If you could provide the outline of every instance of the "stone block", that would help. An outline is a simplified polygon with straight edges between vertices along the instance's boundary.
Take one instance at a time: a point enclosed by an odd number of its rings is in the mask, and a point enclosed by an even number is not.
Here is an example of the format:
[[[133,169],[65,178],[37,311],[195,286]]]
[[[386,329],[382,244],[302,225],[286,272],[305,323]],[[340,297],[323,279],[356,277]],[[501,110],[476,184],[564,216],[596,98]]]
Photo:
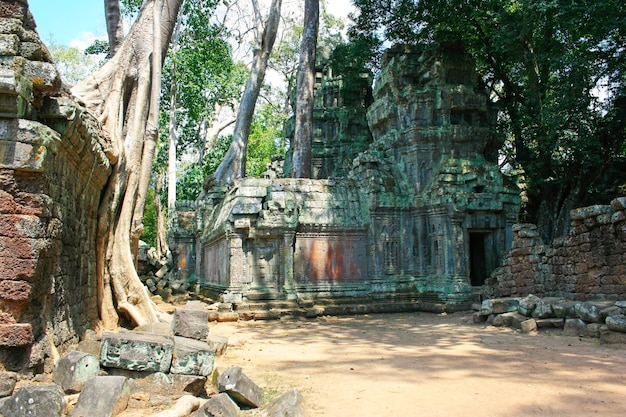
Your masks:
[[[502,319],[503,318],[506,325],[511,327],[515,329],[522,329],[522,323],[528,319],[527,317],[521,314],[517,311],[510,312],[501,314]]]
[[[263,393],[262,389],[243,373],[241,367],[234,366],[229,368],[218,377],[218,388],[219,392],[224,392],[230,395],[233,400],[239,405],[243,407],[249,407],[256,408],[261,405],[263,397]]]
[[[610,316],[606,318],[606,325],[609,330],[617,332],[626,333],[626,315],[621,314],[617,315]]]
[[[483,300],[480,312],[484,315],[496,314],[500,314],[508,312],[512,312],[518,310],[519,306],[519,299],[515,298],[501,298],[497,299],[493,299]]]
[[[8,397],[12,395],[16,384],[18,379],[17,373],[11,372],[0,372],[0,398]]]
[[[291,389],[265,407],[263,407],[262,413],[263,417],[305,417],[304,400],[302,394],[296,389]]]
[[[193,310],[203,310],[208,311],[210,306],[206,303],[202,301],[198,300],[189,300],[185,305],[184,309]]]
[[[587,326],[587,336],[593,338],[600,338],[601,332],[601,328],[605,326],[599,323],[589,323]]]
[[[564,324],[563,333],[561,333],[565,336],[586,336],[587,332],[587,324],[583,320],[579,319],[566,319]]]
[[[173,374],[195,375],[208,376],[213,370],[215,353],[207,343],[193,339],[179,337],[175,337],[173,356],[170,372]]]
[[[612,344],[626,344],[626,333],[620,332],[612,331],[606,326],[602,326],[600,330],[600,339],[601,343]]]
[[[481,311],[477,311],[472,314],[472,321],[477,324],[484,323],[488,320],[486,319],[490,316],[483,315],[479,312]]]
[[[149,373],[116,369],[111,369],[110,374],[132,378],[142,391],[153,394],[167,396],[178,396],[187,393],[198,397],[202,397],[206,396],[205,385],[207,381],[206,377],[194,375],[190,375],[168,374],[160,372]]]
[[[180,309],[176,308],[172,322],[172,330],[175,336],[179,336],[202,341],[206,339],[209,333],[208,321],[209,317],[208,310],[192,309]]]
[[[240,417],[240,409],[227,394],[223,393],[211,398],[200,407],[191,417]]]
[[[536,320],[538,328],[563,328],[564,326],[564,319],[562,318],[550,318],[546,319],[540,319]]]
[[[97,376],[88,381],[79,397],[75,408],[71,417],[111,417],[119,414],[124,411],[127,407],[131,392],[130,386],[128,378],[121,376]]]
[[[541,299],[533,294],[531,294],[521,299],[520,298],[518,309],[519,313],[525,316],[530,317],[537,304]]]
[[[17,280],[2,280],[0,283],[0,299],[8,301],[19,302],[29,301],[31,294],[31,284],[25,281]]]
[[[43,416],[48,417],[60,417],[64,415],[65,405],[63,393],[59,386],[52,384],[44,385],[31,385],[23,387],[18,390],[6,401],[0,405],[0,415],[15,417]]]
[[[10,347],[14,347],[31,345],[34,340],[32,328],[32,324],[19,323],[15,324],[4,324],[0,325],[0,346]]]
[[[553,308],[550,302],[546,300],[539,300],[536,304],[535,308],[532,312],[532,317],[536,319],[543,319],[555,317]]]
[[[211,349],[214,351],[216,356],[221,356],[225,354],[228,346],[228,338],[223,336],[209,334],[206,340]]]
[[[94,355],[98,358],[100,357],[101,346],[101,342],[96,340],[81,340],[76,347],[76,350],[82,352],[89,354]]]
[[[574,306],[575,302],[568,301],[562,300],[564,301],[552,302],[552,307],[556,318],[575,318]]]
[[[614,302],[599,301],[597,302],[588,302],[576,303],[574,306],[574,310],[578,318],[586,322],[603,323],[604,321],[600,313],[603,309],[614,305]]]
[[[520,323],[520,327],[523,333],[529,333],[537,330],[537,323],[535,319],[528,319],[526,320],[525,320]]]
[[[67,355],[63,356],[57,363],[53,373],[53,381],[63,389],[65,393],[71,394],[80,392],[88,380],[98,375],[100,371],[100,366],[98,357],[87,353],[76,351],[70,351]]]
[[[123,332],[117,333],[105,332],[102,337],[100,362],[102,366],[118,368],[139,371],[164,372],[168,372],[171,366],[174,344],[174,340],[170,337],[146,333],[130,332]]]
[[[602,322],[607,321],[605,320],[609,317],[618,315],[623,314],[623,310],[619,307],[615,305],[609,307],[607,307],[601,310],[600,311],[600,318]]]

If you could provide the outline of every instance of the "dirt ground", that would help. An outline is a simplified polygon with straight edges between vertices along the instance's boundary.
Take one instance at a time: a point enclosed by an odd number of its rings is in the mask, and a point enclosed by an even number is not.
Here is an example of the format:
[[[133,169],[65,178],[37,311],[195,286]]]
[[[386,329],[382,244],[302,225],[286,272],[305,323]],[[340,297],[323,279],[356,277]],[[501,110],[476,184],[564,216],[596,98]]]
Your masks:
[[[230,338],[228,352],[216,361],[216,367],[223,369],[232,365],[242,366],[243,372],[264,389],[267,399],[271,400],[291,388],[298,388],[304,396],[309,416],[343,417],[360,416],[432,417],[477,416],[626,416],[626,345],[603,345],[593,339],[561,336],[558,330],[530,335],[517,333],[513,330],[473,324],[469,313],[441,314],[407,313],[395,314],[228,323],[211,323],[210,332]]]

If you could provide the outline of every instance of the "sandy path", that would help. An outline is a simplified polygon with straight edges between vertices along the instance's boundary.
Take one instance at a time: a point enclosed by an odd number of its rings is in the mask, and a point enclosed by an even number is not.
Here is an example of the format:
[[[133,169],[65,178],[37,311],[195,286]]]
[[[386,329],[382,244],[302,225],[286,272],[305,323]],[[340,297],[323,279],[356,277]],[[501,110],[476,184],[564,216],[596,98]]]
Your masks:
[[[468,314],[406,314],[324,317],[312,320],[298,319],[229,323],[210,323],[211,333],[230,337],[228,354],[216,361],[219,368],[237,365],[264,389],[269,400],[291,388],[298,388],[304,395],[310,416],[344,417],[361,416],[482,416],[626,416],[626,345],[601,345],[592,339],[560,336],[557,331],[533,336],[515,333],[511,330],[472,324]]]

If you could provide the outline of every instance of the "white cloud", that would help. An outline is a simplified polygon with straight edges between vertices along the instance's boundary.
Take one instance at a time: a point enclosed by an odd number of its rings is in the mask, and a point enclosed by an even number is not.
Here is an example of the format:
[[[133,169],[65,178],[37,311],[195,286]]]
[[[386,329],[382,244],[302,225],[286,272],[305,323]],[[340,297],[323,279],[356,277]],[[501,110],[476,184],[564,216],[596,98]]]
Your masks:
[[[91,32],[81,32],[81,38],[71,40],[69,44],[70,47],[75,47],[82,51],[84,51],[88,46],[92,45],[95,40],[106,40],[106,36],[98,36]]]

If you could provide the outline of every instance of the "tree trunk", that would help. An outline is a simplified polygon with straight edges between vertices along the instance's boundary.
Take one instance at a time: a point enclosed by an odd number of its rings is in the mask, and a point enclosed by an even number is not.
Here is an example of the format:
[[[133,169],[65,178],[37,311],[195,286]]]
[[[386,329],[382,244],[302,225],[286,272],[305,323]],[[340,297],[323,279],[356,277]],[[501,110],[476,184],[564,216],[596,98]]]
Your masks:
[[[123,26],[121,17],[119,0],[104,0],[105,16],[111,57],[115,55],[123,39]]]
[[[297,79],[297,88],[296,99],[294,143],[292,161],[292,177],[297,178],[311,178],[312,171],[311,162],[311,150],[313,135],[313,118],[315,71],[315,61],[319,23],[319,0],[305,0],[304,25],[304,31],[302,36],[301,49]]]
[[[124,314],[136,325],[158,321],[157,314],[145,289],[137,275],[132,247],[142,229],[141,222],[154,153],[158,123],[158,105],[162,59],[168,46],[182,0],[148,0],[144,4],[137,20],[115,56],[102,67],[72,89],[72,93],[97,115],[110,141],[103,146],[114,168],[103,194],[99,208],[97,247],[98,298],[102,325],[106,329],[116,328],[119,320],[118,311]]]
[[[245,87],[237,115],[231,144],[223,160],[212,177],[215,181],[231,184],[237,179],[245,176],[247,148],[248,139],[255,107],[264,79],[270,54],[275,41],[279,23],[282,0],[272,0],[269,14],[265,23],[263,32],[254,51],[251,72]]]

